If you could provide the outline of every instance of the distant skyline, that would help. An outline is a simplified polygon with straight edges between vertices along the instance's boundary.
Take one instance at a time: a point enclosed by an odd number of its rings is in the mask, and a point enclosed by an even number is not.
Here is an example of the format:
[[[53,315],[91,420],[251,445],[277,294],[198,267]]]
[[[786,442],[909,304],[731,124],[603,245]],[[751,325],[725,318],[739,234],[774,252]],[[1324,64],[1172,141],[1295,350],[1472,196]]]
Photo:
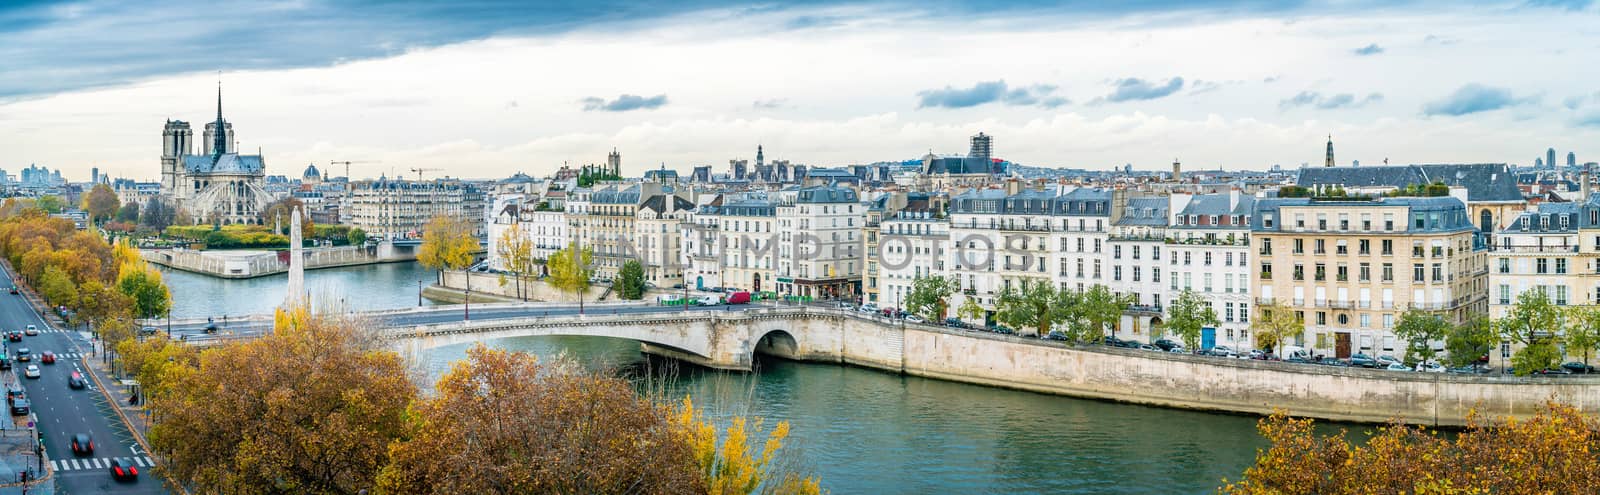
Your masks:
[[[1576,152],[1578,163],[1600,160],[1600,68],[1591,60],[1600,46],[1600,7],[1591,1],[1455,2],[1364,2],[1156,1],[1106,6],[1099,2],[809,2],[752,4],[699,0],[662,5],[638,0],[530,3],[483,0],[464,4],[295,1],[132,4],[99,1],[10,3],[0,6],[0,167],[12,173],[35,162],[83,181],[93,166],[115,177],[152,179],[159,175],[160,132],[166,118],[202,125],[213,118],[217,72],[222,71],[225,116],[235,127],[241,151],[263,150],[270,174],[297,177],[308,163],[338,175],[334,160],[382,161],[351,168],[358,178],[423,166],[461,177],[545,176],[563,164],[599,163],[616,147],[628,176],[665,164],[683,172],[698,164],[724,171],[730,158],[752,159],[759,143],[768,157],[820,167],[908,159],[927,153],[965,153],[970,134],[994,135],[994,156],[1041,167],[1168,169],[1174,157],[1196,169],[1321,166],[1326,136],[1332,133],[1339,163],[1506,162],[1527,166],[1547,148]]]

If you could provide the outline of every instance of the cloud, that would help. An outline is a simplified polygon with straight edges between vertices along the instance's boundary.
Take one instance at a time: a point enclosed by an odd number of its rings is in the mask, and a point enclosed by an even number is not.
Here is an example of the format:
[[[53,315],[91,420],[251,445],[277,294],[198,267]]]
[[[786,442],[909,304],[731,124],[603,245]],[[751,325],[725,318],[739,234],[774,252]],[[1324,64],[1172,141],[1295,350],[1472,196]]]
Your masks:
[[[1057,90],[1057,86],[1041,84],[1023,87],[1011,87],[1003,80],[978,82],[970,88],[957,88],[949,86],[939,89],[924,90],[917,93],[919,100],[918,108],[965,108],[997,102],[1013,106],[1037,106],[1043,108],[1055,108],[1070,103],[1069,99],[1052,94]]]
[[[1174,77],[1163,83],[1148,81],[1138,78],[1126,78],[1118,80],[1114,83],[1115,88],[1111,94],[1102,98],[1111,102],[1118,102],[1136,100],[1148,100],[1160,98],[1173,94],[1184,86],[1184,79],[1180,77]]]
[[[1575,126],[1600,128],[1600,109],[1593,109],[1589,111],[1581,114],[1576,117],[1573,122]]]
[[[1421,110],[1424,116],[1458,116],[1510,107],[1529,101],[1527,98],[1516,98],[1509,89],[1491,87],[1475,83],[1471,83],[1463,86],[1444,98],[1426,103]]]
[[[788,100],[785,98],[775,98],[771,99],[766,99],[754,101],[751,107],[758,109],[775,109],[780,108],[786,105]]]
[[[654,109],[667,104],[667,96],[664,94],[648,97],[627,94],[623,94],[613,100],[608,101],[600,97],[586,97],[579,101],[583,104],[583,111],[590,111],[625,112],[625,111]]]
[[[1528,7],[1547,8],[1553,8],[1571,11],[1579,11],[1586,10],[1595,3],[1593,0],[1529,0],[1523,4]]]
[[[1312,106],[1319,109],[1355,108],[1382,101],[1384,97],[1381,93],[1371,93],[1359,99],[1352,93],[1342,93],[1326,95],[1313,91],[1302,91],[1294,96],[1280,101],[1279,108],[1286,110],[1292,108],[1304,106]]]
[[[1442,45],[1451,45],[1460,42],[1461,39],[1431,34],[1424,37],[1424,43],[1434,43]]]
[[[1363,47],[1353,50],[1353,54],[1360,56],[1367,56],[1380,54],[1384,52],[1384,48],[1374,43]]]

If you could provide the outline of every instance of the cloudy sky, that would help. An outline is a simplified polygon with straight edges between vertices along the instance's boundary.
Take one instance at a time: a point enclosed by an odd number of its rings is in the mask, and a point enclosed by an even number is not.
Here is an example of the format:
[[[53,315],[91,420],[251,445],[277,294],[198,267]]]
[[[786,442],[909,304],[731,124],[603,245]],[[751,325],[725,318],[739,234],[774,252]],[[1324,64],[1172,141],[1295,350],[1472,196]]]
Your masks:
[[[1261,168],[1321,162],[1324,140],[1332,133],[1341,163],[1502,162],[1529,164],[1548,147],[1576,152],[1580,162],[1600,160],[1600,8],[1592,1],[1437,2],[1071,1],[731,3],[719,0],[540,2],[490,0],[362,3],[303,0],[274,2],[7,2],[0,5],[0,167],[12,172],[35,162],[84,181],[94,165],[117,176],[153,179],[159,174],[160,132],[166,118],[200,124],[213,118],[219,70],[224,84],[224,111],[244,149],[264,151],[271,174],[297,175],[310,163],[360,159],[352,175],[404,174],[414,167],[445,169],[428,176],[500,177],[519,171],[544,176],[563,164],[598,162],[615,146],[631,175],[663,164],[675,169],[753,157],[756,144],[766,145],[766,157],[822,166],[906,159],[929,153],[965,153],[967,136],[982,131],[995,136],[995,155],[1035,166],[1163,169],[1176,157],[1190,168]]]

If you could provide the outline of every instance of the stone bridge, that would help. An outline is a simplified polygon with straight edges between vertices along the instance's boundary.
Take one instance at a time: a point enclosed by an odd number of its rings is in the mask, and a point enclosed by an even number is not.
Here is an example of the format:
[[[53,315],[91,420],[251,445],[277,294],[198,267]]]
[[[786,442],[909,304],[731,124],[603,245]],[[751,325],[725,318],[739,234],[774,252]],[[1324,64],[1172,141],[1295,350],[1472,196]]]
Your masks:
[[[732,310],[608,315],[600,314],[505,318],[387,327],[383,334],[401,354],[414,356],[430,348],[504,338],[534,336],[593,336],[629,339],[641,342],[645,352],[675,358],[711,368],[747,371],[751,369],[754,355],[758,352],[793,359],[815,361],[843,361],[847,354],[845,334],[848,322],[862,317],[846,311],[803,307]],[[894,365],[899,366],[899,349],[893,349]]]

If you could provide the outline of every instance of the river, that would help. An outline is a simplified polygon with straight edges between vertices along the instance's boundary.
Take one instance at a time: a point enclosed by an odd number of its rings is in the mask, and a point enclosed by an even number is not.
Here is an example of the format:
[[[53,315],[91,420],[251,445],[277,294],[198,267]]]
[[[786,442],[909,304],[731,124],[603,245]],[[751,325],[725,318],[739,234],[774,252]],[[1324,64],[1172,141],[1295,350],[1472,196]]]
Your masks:
[[[1254,431],[1255,417],[1185,411],[1054,396],[889,374],[855,367],[761,359],[756,374],[727,373],[694,368],[681,370],[665,387],[672,396],[689,395],[717,416],[741,414],[791,422],[790,446],[823,481],[824,487],[836,494],[998,493],[1133,494],[1162,493],[1212,493],[1222,478],[1237,478],[1264,442]],[[432,280],[433,273],[408,263],[311,271],[306,282],[314,297],[341,297],[358,310],[416,306],[416,280]],[[175,317],[269,312],[283,297],[284,276],[235,281],[170,271],[164,273],[175,297]],[[661,365],[659,360],[645,360],[634,341],[591,337],[530,337],[489,341],[488,345],[551,357],[563,354],[600,366],[626,368]],[[454,361],[464,357],[466,345],[437,348],[424,355],[422,364],[434,379]]]

